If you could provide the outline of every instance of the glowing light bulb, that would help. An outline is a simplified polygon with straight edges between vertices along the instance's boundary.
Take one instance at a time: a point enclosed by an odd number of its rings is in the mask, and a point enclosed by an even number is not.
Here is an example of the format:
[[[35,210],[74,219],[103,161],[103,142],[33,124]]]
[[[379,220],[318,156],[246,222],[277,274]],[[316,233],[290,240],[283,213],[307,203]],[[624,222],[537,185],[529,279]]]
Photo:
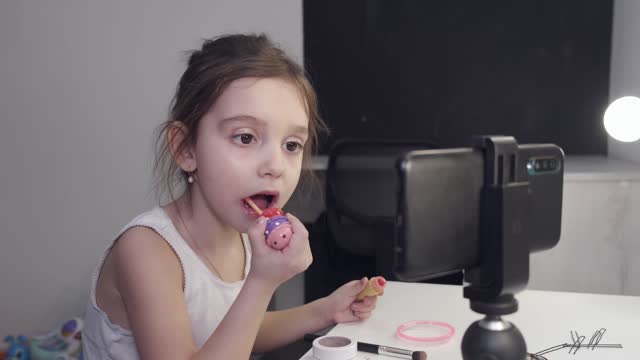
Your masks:
[[[622,142],[632,142],[640,139],[640,98],[632,96],[625,96],[613,101],[608,107],[604,114],[604,125],[608,134],[615,139]]]

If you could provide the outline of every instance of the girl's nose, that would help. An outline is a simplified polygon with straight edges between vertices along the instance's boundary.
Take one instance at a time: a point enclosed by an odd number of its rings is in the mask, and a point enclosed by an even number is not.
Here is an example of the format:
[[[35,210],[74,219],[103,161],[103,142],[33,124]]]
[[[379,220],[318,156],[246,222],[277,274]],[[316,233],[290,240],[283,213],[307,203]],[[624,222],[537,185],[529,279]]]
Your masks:
[[[283,152],[280,146],[269,146],[269,149],[263,152],[263,160],[261,163],[259,170],[259,176],[268,176],[276,178],[282,176],[285,166],[285,161]]]

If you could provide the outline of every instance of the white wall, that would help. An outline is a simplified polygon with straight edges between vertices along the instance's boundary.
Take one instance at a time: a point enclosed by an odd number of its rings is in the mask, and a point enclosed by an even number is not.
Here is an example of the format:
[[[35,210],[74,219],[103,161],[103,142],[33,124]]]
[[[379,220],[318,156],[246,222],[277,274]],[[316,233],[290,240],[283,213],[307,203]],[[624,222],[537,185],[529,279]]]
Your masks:
[[[302,60],[302,2],[286,0],[255,1],[243,0],[164,1],[8,0],[0,3],[0,183],[0,334],[49,330],[64,320],[83,313],[89,287],[90,274],[102,252],[122,226],[136,214],[156,203],[149,186],[152,163],[152,135],[156,126],[166,118],[169,102],[185,63],[184,51],[197,48],[202,39],[229,32],[266,32],[297,60]]]
[[[565,161],[563,190],[561,236],[558,244],[552,249],[532,254],[528,287],[532,289],[640,296],[640,243],[638,239],[640,224],[637,220],[640,216],[640,165],[629,161],[591,156],[568,156]]]
[[[612,101],[620,97],[629,95],[640,97],[640,20],[640,0],[614,0],[614,9],[611,60],[610,91],[610,100]],[[632,143],[621,143],[609,137],[608,148],[609,156],[613,158],[630,160],[640,164],[640,141]]]

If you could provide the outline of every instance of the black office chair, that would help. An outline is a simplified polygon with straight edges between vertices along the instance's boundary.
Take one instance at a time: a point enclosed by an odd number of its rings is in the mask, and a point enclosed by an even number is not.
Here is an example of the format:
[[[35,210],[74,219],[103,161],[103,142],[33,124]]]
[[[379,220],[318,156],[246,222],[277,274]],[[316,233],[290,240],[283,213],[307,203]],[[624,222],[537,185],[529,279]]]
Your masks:
[[[305,291],[306,301],[311,301],[327,295],[346,282],[365,276],[369,277],[381,275],[390,280],[396,280],[392,273],[389,252],[393,251],[393,242],[395,234],[394,226],[397,204],[397,182],[396,163],[399,156],[411,150],[436,148],[432,142],[422,141],[355,140],[343,140],[336,143],[330,151],[326,176],[325,197],[326,209],[311,226],[310,239],[314,261],[305,274]],[[429,282],[461,283],[461,275],[451,279],[433,279]]]

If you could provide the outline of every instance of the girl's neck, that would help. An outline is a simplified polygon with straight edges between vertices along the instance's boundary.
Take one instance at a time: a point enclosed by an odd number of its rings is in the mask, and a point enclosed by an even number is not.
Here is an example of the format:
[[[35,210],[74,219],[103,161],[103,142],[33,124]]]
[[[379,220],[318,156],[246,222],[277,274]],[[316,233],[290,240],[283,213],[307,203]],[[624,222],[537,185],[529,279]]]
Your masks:
[[[224,226],[218,217],[203,202],[193,201],[199,197],[189,193],[186,193],[179,198],[165,207],[165,208],[182,237],[208,268],[222,280],[228,282],[233,282],[244,279],[246,265],[246,250],[239,232],[232,227]]]
[[[239,237],[239,232],[235,229],[222,223],[219,219],[201,199],[191,192],[187,191],[176,200],[169,205],[175,209],[178,219],[186,229],[193,240],[198,242],[198,246],[203,250],[217,252],[233,246]]]

